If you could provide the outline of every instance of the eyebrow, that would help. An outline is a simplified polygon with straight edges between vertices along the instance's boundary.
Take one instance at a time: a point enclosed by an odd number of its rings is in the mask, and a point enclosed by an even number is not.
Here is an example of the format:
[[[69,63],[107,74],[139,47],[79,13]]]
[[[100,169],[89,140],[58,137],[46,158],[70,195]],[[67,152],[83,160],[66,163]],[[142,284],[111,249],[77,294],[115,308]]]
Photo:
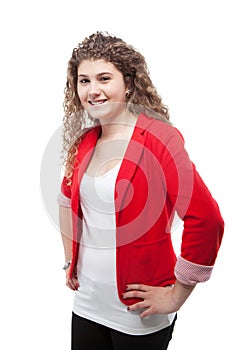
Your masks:
[[[100,72],[102,73],[98,73],[97,76],[106,75],[104,74],[113,75],[112,73],[108,72]],[[86,74],[82,74],[84,73],[80,74],[79,73],[78,77],[88,77],[88,75]]]

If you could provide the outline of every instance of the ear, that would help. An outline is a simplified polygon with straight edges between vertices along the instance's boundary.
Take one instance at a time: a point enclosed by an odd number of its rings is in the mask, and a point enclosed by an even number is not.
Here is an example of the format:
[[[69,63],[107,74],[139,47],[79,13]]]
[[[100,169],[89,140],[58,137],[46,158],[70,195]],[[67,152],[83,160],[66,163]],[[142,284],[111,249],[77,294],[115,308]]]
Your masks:
[[[126,93],[126,97],[129,98],[131,91],[129,88],[127,88]]]

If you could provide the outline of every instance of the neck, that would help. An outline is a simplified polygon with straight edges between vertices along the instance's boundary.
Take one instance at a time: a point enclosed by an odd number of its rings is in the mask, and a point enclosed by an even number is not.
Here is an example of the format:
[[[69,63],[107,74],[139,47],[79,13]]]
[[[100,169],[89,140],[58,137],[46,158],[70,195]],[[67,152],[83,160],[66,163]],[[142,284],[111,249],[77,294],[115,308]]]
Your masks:
[[[116,139],[125,135],[132,132],[132,130],[136,124],[137,118],[136,116],[130,113],[124,113],[124,114],[118,117],[111,120],[105,121],[107,120],[100,120],[101,130],[102,128],[101,137],[99,137],[103,140],[104,139]]]

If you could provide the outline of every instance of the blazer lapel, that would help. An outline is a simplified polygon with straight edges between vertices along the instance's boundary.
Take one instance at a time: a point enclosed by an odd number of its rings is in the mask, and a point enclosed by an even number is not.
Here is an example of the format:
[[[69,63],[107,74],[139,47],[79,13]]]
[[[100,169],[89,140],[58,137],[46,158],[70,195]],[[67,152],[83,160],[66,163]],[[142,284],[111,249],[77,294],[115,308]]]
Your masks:
[[[97,141],[101,131],[101,127],[97,126],[87,132],[87,135],[85,135],[83,140],[81,141],[77,156],[77,166],[79,167],[78,176],[78,183],[80,184],[81,180],[90,160],[94,151]]]
[[[132,179],[137,168],[141,157],[142,157],[144,150],[144,145],[145,141],[144,132],[153,121],[154,120],[142,114],[138,116],[137,124],[136,122],[133,134],[127,148],[117,177],[115,191],[115,197],[116,219],[116,226],[118,226],[119,221],[119,217],[124,199],[126,194],[130,187]]]
[[[101,131],[101,127],[97,126],[89,131],[87,131],[87,133],[84,137],[79,146],[79,148],[75,163],[75,169],[73,179],[73,185],[72,183],[73,193],[72,198],[74,203],[73,204],[73,208],[75,215],[76,215],[78,211],[79,201],[79,191],[81,180],[90,160],[92,155],[98,138]]]

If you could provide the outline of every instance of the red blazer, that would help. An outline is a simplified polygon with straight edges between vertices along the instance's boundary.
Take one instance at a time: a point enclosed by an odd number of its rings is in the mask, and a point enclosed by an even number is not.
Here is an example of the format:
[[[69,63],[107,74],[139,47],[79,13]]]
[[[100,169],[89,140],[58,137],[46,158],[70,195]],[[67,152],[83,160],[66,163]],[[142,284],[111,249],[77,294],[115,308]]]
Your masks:
[[[213,266],[221,243],[224,224],[217,204],[199,175],[194,165],[190,160],[184,146],[184,140],[177,129],[165,122],[154,119],[141,114],[138,119],[119,171],[115,185],[116,247],[117,287],[120,300],[128,306],[136,301],[132,299],[122,300],[122,294],[125,290],[126,285],[132,283],[140,283],[155,286],[164,286],[175,283],[176,278],[174,270],[177,261],[172,245],[170,229],[176,211],[184,223],[181,250],[181,257],[187,261],[202,266]],[[79,198],[79,189],[81,180],[89,162],[102,128],[98,126],[87,131],[84,135],[78,149],[78,153],[75,162],[75,169],[72,180],[72,185],[68,187],[66,176],[62,182],[62,193],[67,197],[71,198],[71,204],[73,216],[73,254],[70,272],[71,277],[77,263],[80,239],[82,232],[82,213]]]

